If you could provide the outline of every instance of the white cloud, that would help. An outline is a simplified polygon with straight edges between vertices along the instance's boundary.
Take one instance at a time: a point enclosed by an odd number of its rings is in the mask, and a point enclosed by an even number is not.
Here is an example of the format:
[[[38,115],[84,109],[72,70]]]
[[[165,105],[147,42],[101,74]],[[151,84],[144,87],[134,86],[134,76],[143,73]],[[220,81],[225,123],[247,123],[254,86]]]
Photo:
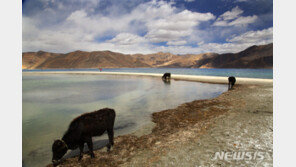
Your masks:
[[[229,42],[240,43],[257,44],[262,44],[271,43],[273,40],[273,27],[266,29],[259,31],[261,30],[255,31],[249,31],[238,36],[233,37],[229,39],[226,40]]]
[[[230,11],[228,11],[222,14],[218,19],[218,20],[221,19],[227,21],[227,20],[231,20],[236,18],[243,13],[243,10],[242,10],[237,6]]]
[[[154,9],[159,9],[161,12],[163,8],[166,12],[166,14],[164,15],[157,15],[159,16],[151,19],[148,19],[146,24],[148,29],[148,32],[145,37],[149,39],[150,41],[155,42],[164,42],[176,40],[183,37],[189,36],[192,32],[195,26],[198,26],[200,22],[207,21],[208,21],[215,18],[214,14],[208,13],[201,13],[193,12],[186,10],[184,10],[180,12],[176,12],[176,8],[172,7],[173,6],[168,6],[168,4],[163,4]],[[147,15],[148,18],[151,18],[151,15]]]
[[[259,17],[255,15],[251,16],[242,16],[240,15],[244,12],[237,6],[230,11],[228,11],[219,16],[216,21],[215,21],[213,25],[216,26],[220,26],[224,27],[231,26],[244,26],[255,22],[258,18]]]
[[[235,26],[246,25],[252,23],[254,23],[256,21],[258,17],[256,15],[252,16],[240,17],[229,23],[230,26]]]
[[[203,51],[210,52],[224,53],[229,52],[238,52],[243,50],[252,45],[261,45],[268,44],[273,42],[273,28],[271,27],[266,29],[255,31],[249,31],[240,35],[235,36],[226,40],[230,43],[225,43],[221,44],[217,43],[210,43],[201,45],[200,47]]]
[[[196,44],[200,45],[203,45],[204,43],[204,41],[199,42]]]
[[[69,52],[75,50],[95,51],[98,50],[109,50],[124,53],[152,53],[160,51],[182,54],[189,53],[217,52],[219,53],[239,51],[254,44],[264,44],[272,41],[272,28],[260,31],[250,31],[240,35],[240,33],[249,30],[246,28],[240,32],[236,29],[242,29],[240,26],[249,24],[257,20],[257,16],[241,16],[243,12],[238,6],[224,13],[216,19],[214,25],[206,29],[200,29],[200,24],[204,22],[206,25],[216,18],[212,13],[200,13],[182,9],[175,7],[172,2],[158,1],[150,1],[136,6],[127,12],[121,12],[119,6],[104,8],[107,12],[97,12],[99,3],[98,1],[85,1],[75,0],[75,3],[83,3],[86,7],[72,9],[65,4],[64,1],[48,1],[44,2],[44,10],[37,14],[39,15],[29,16],[23,15],[23,51],[34,51],[43,50],[53,52]],[[218,37],[224,39],[228,36],[227,43],[223,44],[210,42]],[[165,46],[158,46],[159,41],[167,44]],[[230,37],[233,33],[238,33],[238,35]],[[53,4],[57,6],[56,8],[50,8]],[[59,10],[67,10],[67,12],[62,12]],[[69,4],[73,2],[68,0]]]
[[[188,42],[184,40],[180,40],[182,41],[171,41],[167,42],[167,45],[184,45]]]
[[[179,54],[196,53],[194,54],[211,52],[220,53],[230,53],[239,52],[253,45],[261,45],[268,44],[273,42],[273,27],[265,29],[256,31],[249,31],[240,35],[235,36],[227,40],[229,42],[227,43],[208,43],[200,42],[198,43],[199,47],[185,46],[167,46],[169,47],[161,46],[156,48],[156,50],[166,52],[170,52]]]
[[[46,25],[47,18],[23,16],[23,51],[35,51],[42,50],[60,52],[67,52],[75,50],[84,50],[88,51],[104,49],[103,50],[111,49],[127,53],[139,52],[138,48],[142,48],[144,53],[153,48],[153,42],[166,42],[171,45],[187,44],[184,38],[191,35],[201,22],[204,22],[216,18],[212,13],[202,13],[192,12],[188,10],[180,10],[173,6],[173,2],[157,1],[152,1],[140,4],[127,13],[117,15],[118,11],[113,11],[109,14],[93,13],[98,3],[94,2],[88,3],[84,9],[73,10],[56,24],[50,24]],[[49,7],[52,2],[48,1],[44,6],[48,11],[39,14],[50,19],[52,15],[57,16],[57,12]],[[108,41],[100,41],[99,39],[112,36],[116,36]],[[54,4],[63,8],[65,5],[61,2],[55,2]],[[52,13],[48,13],[49,9]],[[154,53],[154,50],[149,51]],[[117,44],[121,46],[116,47]],[[132,47],[127,45],[134,45]]]
[[[144,38],[137,35],[132,34],[128,33],[121,33],[119,34],[115,37],[112,39],[106,42],[116,43],[114,44],[123,45],[130,45],[139,44],[145,42],[145,39]]]
[[[222,53],[229,53],[238,52],[243,50],[251,46],[248,44],[243,44],[245,43],[240,44],[234,43],[208,43],[200,46],[201,47],[199,48],[205,52],[209,52]]]

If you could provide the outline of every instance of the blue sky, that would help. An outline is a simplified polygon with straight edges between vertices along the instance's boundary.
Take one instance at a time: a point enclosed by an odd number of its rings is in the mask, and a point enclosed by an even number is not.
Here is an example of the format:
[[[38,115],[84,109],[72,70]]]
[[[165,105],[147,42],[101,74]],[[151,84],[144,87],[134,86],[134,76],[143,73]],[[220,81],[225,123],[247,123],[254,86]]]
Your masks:
[[[242,50],[252,45],[257,45],[271,43],[273,39],[273,0],[169,0],[165,1],[147,0],[65,0],[61,1],[55,0],[23,0],[23,14],[22,18],[23,24],[23,51],[37,51],[42,50],[52,52],[64,53],[79,50],[89,51],[104,50],[109,50],[124,53],[144,53],[167,52],[178,54],[214,52],[218,53],[237,52]]]

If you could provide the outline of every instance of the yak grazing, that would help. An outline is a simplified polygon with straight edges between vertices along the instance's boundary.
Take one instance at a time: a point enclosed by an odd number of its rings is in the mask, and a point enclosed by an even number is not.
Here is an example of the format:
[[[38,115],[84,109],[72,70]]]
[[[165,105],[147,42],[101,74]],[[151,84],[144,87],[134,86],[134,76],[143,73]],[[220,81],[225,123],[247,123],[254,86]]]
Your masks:
[[[171,76],[171,73],[164,73],[162,77],[163,80],[170,80]]]
[[[232,89],[236,81],[236,78],[232,76],[231,75],[228,79],[229,83],[228,81],[228,90]]]
[[[92,136],[98,136],[102,135],[106,130],[108,134],[109,142],[107,145],[108,152],[115,142],[113,142],[114,134],[113,130],[115,118],[115,112],[113,109],[105,108],[97,111],[92,112],[83,114],[73,120],[70,124],[68,129],[65,133],[61,140],[55,140],[52,146],[52,150],[53,154],[52,160],[53,164],[57,164],[60,159],[65,155],[68,149],[74,150],[79,147],[80,151],[79,160],[82,158],[83,154],[84,143],[87,143],[89,150],[90,156],[94,158]]]

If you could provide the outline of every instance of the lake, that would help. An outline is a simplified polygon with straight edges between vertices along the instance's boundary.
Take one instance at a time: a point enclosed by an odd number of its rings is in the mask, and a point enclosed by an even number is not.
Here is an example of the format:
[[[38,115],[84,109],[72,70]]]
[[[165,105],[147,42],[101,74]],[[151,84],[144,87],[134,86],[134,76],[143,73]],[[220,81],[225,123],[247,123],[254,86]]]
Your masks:
[[[116,112],[115,129],[115,136],[133,132],[145,125],[151,122],[151,113],[167,109],[174,108],[183,103],[192,101],[198,99],[206,99],[216,97],[227,90],[227,85],[180,81],[171,80],[170,84],[165,84],[160,78],[146,77],[95,75],[81,75],[59,74],[27,74],[23,73],[23,95],[22,99],[23,103],[22,133],[23,151],[23,162],[24,166],[43,166],[51,162],[51,146],[54,140],[62,137],[72,119],[83,113],[100,109],[105,107],[114,108]]]
[[[195,75],[212,76],[231,76],[249,78],[259,78],[272,79],[273,77],[273,70],[271,69],[208,69],[180,68],[114,68],[106,69],[108,68],[104,69],[103,68],[103,72],[124,72],[145,73],[162,73],[169,72],[173,74]],[[25,71],[99,71],[99,69],[51,69],[41,70],[37,69],[35,70],[22,70]]]

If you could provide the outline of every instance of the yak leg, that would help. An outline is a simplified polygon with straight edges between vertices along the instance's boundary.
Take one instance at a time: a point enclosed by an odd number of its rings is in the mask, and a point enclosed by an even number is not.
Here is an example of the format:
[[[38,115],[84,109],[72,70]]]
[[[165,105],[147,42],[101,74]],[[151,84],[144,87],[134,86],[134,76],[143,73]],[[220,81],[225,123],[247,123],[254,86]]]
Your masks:
[[[94,158],[95,156],[93,150],[93,145],[92,138],[90,137],[88,138],[87,139],[87,143],[89,150],[91,158]]]
[[[231,84],[229,81],[228,86],[228,90],[230,90]]]
[[[107,129],[108,136],[109,140],[109,143],[107,145],[107,150],[109,153],[111,146],[115,145],[114,144],[114,140],[113,142],[114,135],[113,128],[111,129]]]
[[[83,143],[79,145],[80,154],[78,160],[79,161],[82,159],[83,155],[84,143]]]

